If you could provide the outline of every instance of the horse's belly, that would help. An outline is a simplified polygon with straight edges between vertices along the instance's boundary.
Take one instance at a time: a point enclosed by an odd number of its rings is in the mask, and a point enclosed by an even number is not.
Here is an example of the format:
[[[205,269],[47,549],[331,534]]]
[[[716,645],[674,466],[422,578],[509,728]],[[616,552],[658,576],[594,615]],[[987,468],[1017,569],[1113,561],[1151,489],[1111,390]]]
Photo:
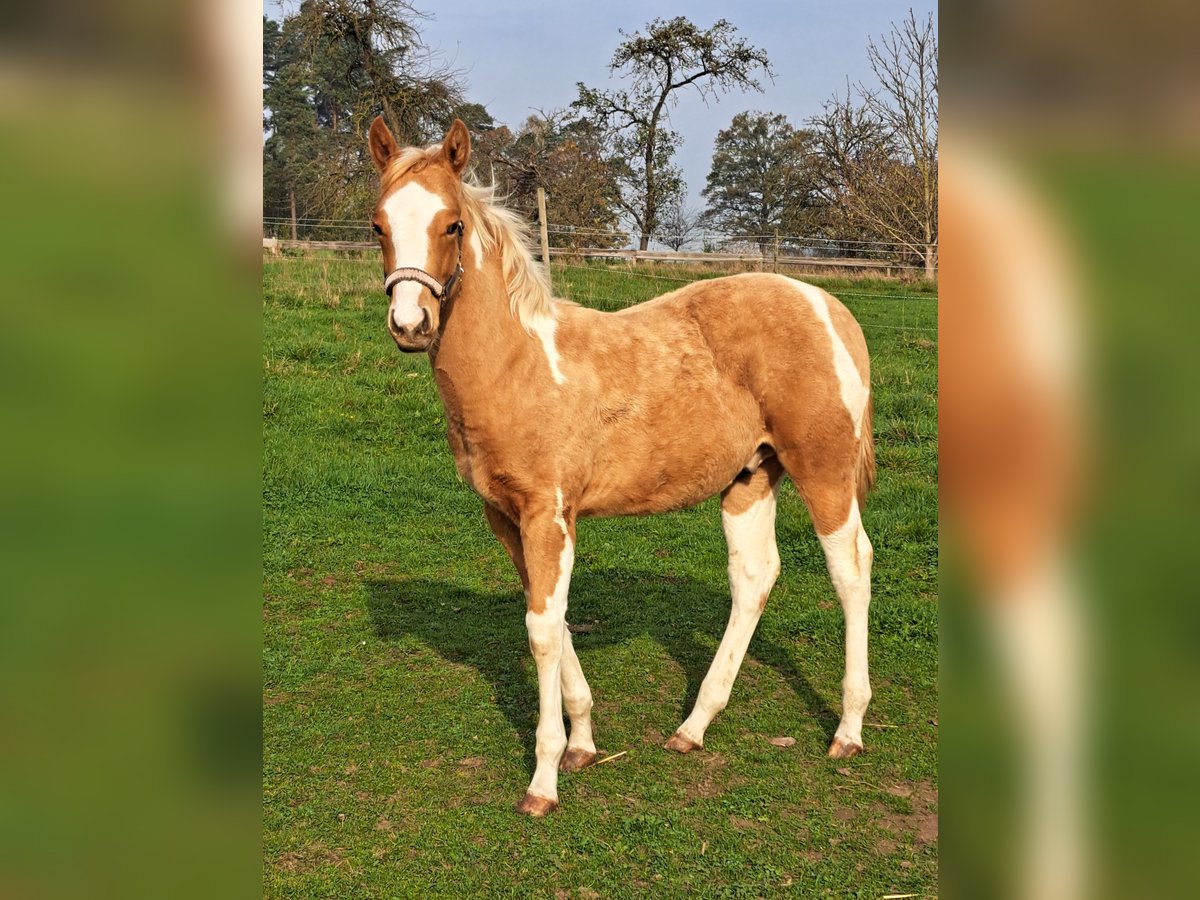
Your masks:
[[[710,498],[728,486],[741,470],[754,450],[751,442],[739,442],[723,447],[686,446],[658,448],[646,453],[626,453],[615,459],[601,460],[581,498],[580,513],[587,516],[643,515],[690,507]]]

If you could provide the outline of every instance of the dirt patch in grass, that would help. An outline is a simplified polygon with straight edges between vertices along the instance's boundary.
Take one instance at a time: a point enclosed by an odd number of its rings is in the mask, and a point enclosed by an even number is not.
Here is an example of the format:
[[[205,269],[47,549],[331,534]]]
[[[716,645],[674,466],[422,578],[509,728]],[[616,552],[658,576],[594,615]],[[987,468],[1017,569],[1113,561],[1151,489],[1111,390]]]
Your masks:
[[[738,831],[761,831],[765,827],[764,823],[731,815],[729,818],[730,825]]]
[[[685,793],[689,799],[706,799],[718,797],[745,783],[748,779],[731,770],[726,759],[719,753],[699,751],[689,754],[688,758],[696,760],[700,767],[699,779],[686,786]]]
[[[879,828],[898,835],[913,835],[913,841],[918,846],[936,844],[938,837],[938,791],[929,781],[916,782],[901,782],[886,789],[889,794],[910,800],[912,807],[911,813],[898,813],[877,802],[872,805],[871,809]],[[880,844],[893,844],[889,841],[880,841]]]
[[[315,871],[325,867],[341,867],[347,864],[345,858],[345,848],[339,847],[330,849],[320,842],[315,842],[300,850],[281,853],[274,859],[274,866],[277,870],[293,874],[302,874]]]

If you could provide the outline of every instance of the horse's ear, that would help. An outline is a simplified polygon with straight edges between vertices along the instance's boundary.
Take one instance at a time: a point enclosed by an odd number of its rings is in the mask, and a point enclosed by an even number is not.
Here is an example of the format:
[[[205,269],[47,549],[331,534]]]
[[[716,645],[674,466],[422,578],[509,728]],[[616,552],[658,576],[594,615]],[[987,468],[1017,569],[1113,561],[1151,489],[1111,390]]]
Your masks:
[[[370,127],[368,144],[377,169],[382,173],[390,159],[396,155],[400,149],[392,134],[381,116],[377,116]]]
[[[452,170],[460,176],[465,169],[470,155],[470,139],[468,131],[462,120],[456,118],[445,136],[443,143],[443,152]]]

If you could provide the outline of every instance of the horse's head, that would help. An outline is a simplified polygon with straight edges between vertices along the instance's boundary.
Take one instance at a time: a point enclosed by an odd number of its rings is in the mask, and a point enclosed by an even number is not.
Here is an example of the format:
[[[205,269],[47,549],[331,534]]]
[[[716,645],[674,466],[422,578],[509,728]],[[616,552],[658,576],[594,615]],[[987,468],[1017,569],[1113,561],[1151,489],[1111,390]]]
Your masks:
[[[464,229],[461,178],[470,154],[470,139],[464,123],[456,119],[439,147],[401,149],[381,117],[375,118],[368,137],[370,150],[381,177],[381,193],[373,215],[373,226],[383,251],[386,291],[390,298],[387,326],[401,351],[412,352],[428,350],[442,324],[441,307],[459,282]]]

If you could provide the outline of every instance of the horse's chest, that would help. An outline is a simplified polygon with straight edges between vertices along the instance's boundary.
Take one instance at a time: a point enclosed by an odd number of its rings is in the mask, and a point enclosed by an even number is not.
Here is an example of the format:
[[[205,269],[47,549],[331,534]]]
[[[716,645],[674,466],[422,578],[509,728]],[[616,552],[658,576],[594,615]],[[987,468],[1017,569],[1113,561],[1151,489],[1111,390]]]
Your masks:
[[[475,489],[477,475],[481,474],[484,467],[484,459],[479,447],[473,440],[461,417],[447,414],[447,439],[459,474]]]
[[[476,493],[497,507],[508,508],[508,479],[503,475],[504,469],[495,442],[487,431],[472,427],[460,417],[447,416],[447,437],[457,469],[460,475]]]

